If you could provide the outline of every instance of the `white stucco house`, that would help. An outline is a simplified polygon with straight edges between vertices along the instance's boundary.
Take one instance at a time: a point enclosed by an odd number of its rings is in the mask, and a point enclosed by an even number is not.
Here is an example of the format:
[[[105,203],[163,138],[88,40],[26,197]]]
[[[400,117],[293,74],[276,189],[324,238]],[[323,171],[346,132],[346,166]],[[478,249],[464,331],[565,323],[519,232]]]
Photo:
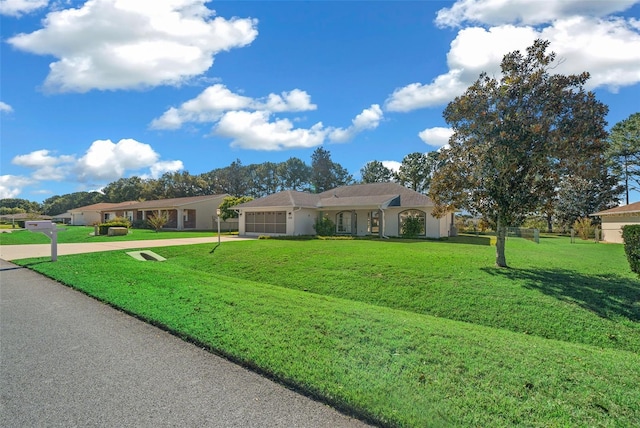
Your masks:
[[[625,225],[640,224],[640,201],[626,205],[617,207],[591,214],[591,216],[595,216],[600,217],[601,221],[602,235],[602,240],[606,242],[615,243],[623,243],[622,233],[622,229]]]
[[[423,238],[441,238],[455,234],[453,224],[453,212],[439,219],[432,216],[434,204],[427,196],[395,183],[373,183],[339,187],[319,194],[315,194],[290,190],[280,192],[235,206],[239,214],[239,232],[240,236],[279,235],[295,236],[315,234],[314,226],[318,218],[325,215],[336,224],[336,233],[340,235],[393,237],[401,235],[401,229],[404,218],[418,216],[423,222]]]

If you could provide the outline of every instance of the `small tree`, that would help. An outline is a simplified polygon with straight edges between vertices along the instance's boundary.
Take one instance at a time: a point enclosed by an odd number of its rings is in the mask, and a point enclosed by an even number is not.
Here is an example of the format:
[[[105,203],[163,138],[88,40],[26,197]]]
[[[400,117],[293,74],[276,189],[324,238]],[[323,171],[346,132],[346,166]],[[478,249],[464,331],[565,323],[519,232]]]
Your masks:
[[[169,221],[168,211],[162,211],[158,210],[158,211],[147,218],[147,222],[151,228],[152,228],[158,233]]]
[[[591,235],[595,232],[595,228],[592,223],[590,218],[585,217],[577,219],[574,223],[573,227],[576,231],[582,240],[586,240],[589,239]]]
[[[245,196],[241,197],[227,196],[229,197],[225,197],[219,207],[221,213],[220,218],[224,221],[230,218],[238,218],[238,213],[232,208],[235,206],[253,200],[253,198]]]

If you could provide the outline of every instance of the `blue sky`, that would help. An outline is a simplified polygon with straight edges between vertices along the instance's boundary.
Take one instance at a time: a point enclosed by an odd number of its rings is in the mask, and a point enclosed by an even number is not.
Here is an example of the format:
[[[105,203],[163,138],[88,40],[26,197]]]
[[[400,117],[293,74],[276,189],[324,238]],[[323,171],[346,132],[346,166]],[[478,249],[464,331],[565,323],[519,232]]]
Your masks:
[[[0,50],[0,198],[12,197],[40,201],[54,195],[94,190],[125,176],[157,177],[168,171],[185,170],[195,175],[224,167],[239,158],[243,164],[284,161],[295,155],[309,164],[311,153],[321,145],[357,178],[366,162],[378,159],[393,168],[407,153],[433,151],[445,144],[450,132],[441,116],[444,107],[474,81],[482,70],[499,77],[499,63],[504,53],[528,47],[537,37],[549,40],[560,61],[555,70],[564,74],[590,71],[589,86],[610,109],[608,120],[610,126],[640,110],[640,0],[593,1],[495,0],[421,1],[291,1],[91,0],[86,2],[58,0],[0,0],[1,37]]]

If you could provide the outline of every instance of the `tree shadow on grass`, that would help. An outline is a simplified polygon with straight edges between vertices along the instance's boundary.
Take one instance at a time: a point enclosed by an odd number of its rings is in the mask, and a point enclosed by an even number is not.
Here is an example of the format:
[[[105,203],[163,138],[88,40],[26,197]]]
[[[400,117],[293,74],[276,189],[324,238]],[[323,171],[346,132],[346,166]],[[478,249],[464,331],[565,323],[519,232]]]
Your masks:
[[[491,275],[503,277],[523,283],[525,288],[536,290],[565,302],[574,303],[606,319],[624,317],[634,322],[640,322],[640,281],[622,277],[613,274],[599,275],[585,275],[575,271],[562,269],[512,269],[482,268],[482,270]]]

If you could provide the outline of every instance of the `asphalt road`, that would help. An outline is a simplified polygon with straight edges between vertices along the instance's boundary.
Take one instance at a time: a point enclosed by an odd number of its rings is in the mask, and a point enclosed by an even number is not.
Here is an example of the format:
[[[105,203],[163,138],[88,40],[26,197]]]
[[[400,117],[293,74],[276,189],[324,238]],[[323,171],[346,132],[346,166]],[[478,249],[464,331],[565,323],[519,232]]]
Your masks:
[[[357,427],[366,426],[363,422],[350,418],[321,403],[312,400],[158,329],[31,271],[0,260],[0,427],[322,427]]]

